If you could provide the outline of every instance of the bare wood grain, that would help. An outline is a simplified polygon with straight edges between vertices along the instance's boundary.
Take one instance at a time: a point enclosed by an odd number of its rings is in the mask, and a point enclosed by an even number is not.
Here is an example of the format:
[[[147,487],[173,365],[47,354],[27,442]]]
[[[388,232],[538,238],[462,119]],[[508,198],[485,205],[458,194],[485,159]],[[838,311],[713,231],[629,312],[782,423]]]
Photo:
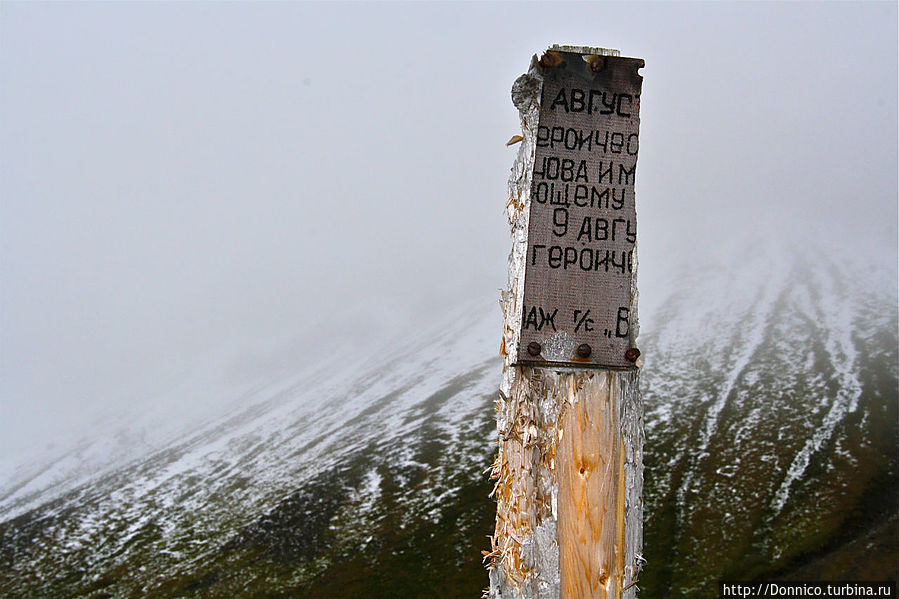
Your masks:
[[[569,406],[563,420],[562,437],[558,454],[559,493],[558,497],[561,599],[573,599],[619,597],[623,578],[623,456],[613,375],[607,372],[599,372],[584,378],[582,386],[578,389],[573,377],[569,377]]]

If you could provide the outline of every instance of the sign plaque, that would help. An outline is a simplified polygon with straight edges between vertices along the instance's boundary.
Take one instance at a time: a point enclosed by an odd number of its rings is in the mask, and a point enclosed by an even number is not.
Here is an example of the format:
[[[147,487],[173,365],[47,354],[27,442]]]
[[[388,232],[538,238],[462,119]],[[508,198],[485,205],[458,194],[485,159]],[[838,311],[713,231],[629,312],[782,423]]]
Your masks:
[[[642,77],[637,71],[645,64],[642,59],[550,51],[540,60],[543,82],[532,180],[522,318],[518,362],[523,364],[623,368],[633,368],[636,358],[630,326],[637,226],[634,189],[639,138],[639,114]]]

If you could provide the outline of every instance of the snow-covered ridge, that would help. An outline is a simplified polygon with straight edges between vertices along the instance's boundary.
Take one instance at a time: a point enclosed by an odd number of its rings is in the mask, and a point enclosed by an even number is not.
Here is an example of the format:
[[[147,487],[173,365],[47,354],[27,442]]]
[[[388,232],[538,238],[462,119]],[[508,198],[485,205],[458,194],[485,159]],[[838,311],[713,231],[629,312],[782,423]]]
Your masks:
[[[237,390],[238,411],[209,421],[187,437],[170,441],[180,456],[140,484],[147,492],[188,472],[201,471],[203,463],[238,460],[243,456],[234,449],[255,447],[248,439],[258,439],[258,449],[270,456],[291,454],[299,448],[305,448],[303,459],[321,465],[361,446],[347,438],[347,422],[366,426],[365,414],[379,398],[392,408],[378,425],[395,435],[407,432],[412,425],[403,422],[404,414],[415,402],[432,394],[454,376],[465,374],[496,354],[501,315],[495,301],[474,302],[458,307],[428,326],[400,333],[388,342],[373,348],[369,355],[355,351],[337,351],[325,361],[279,380],[263,382]],[[141,437],[141,430],[125,430],[120,435],[87,440],[49,463],[20,466],[26,473],[4,484],[0,493],[0,520],[7,520],[78,486],[96,480],[126,465],[120,460],[110,462],[110,458],[121,457],[120,446],[127,449],[132,461],[138,463],[149,456],[146,446],[142,454],[132,441]],[[277,477],[271,467],[261,468],[260,477]],[[224,403],[235,406],[235,398]],[[189,395],[181,401],[192,401]]]
[[[308,580],[347,552],[390,550],[375,534],[390,516],[383,504],[407,506],[395,516],[400,531],[438,525],[474,486],[485,483],[484,458],[494,451],[493,400],[500,378],[500,314],[495,296],[463,306],[426,327],[419,326],[368,352],[346,349],[303,370],[241,390],[239,409],[120,467],[65,478],[71,462],[57,462],[55,473],[9,491],[0,500],[0,564],[12,567],[0,588],[42,590],[43,580],[66,580],[66,573],[84,568],[94,576],[124,569],[131,573],[116,582],[123,595],[170,578],[194,576],[226,550],[239,551],[243,543],[274,543],[283,528],[300,522],[311,538],[291,559],[306,559],[296,580]],[[850,487],[864,488],[870,476],[863,451],[877,451],[871,431],[887,401],[871,388],[871,369],[889,364],[878,376],[896,381],[895,349],[877,337],[897,335],[894,277],[861,253],[837,252],[779,238],[747,241],[735,237],[685,261],[672,260],[667,284],[640,280],[642,297],[654,297],[641,312],[646,436],[647,558],[673,560],[674,571],[690,575],[658,584],[671,587],[675,596],[694,596],[743,555],[766,556],[774,564],[786,563],[802,552],[809,525],[821,519],[820,505],[842,506]],[[327,530],[335,547],[316,546],[322,530]],[[822,502],[808,500],[809,493],[822,493]],[[40,488],[58,475],[63,483]],[[490,508],[484,491],[477,502]],[[136,559],[146,571],[131,571]]]

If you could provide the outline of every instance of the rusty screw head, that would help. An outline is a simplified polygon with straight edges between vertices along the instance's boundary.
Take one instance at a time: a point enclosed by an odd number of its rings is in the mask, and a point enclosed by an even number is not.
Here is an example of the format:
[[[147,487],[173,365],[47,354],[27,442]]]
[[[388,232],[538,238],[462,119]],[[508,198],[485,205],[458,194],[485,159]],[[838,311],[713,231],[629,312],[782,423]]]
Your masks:
[[[625,357],[628,361],[632,362],[636,362],[639,357],[640,357],[641,353],[639,349],[635,348],[629,348],[625,353]]]
[[[530,342],[527,348],[528,353],[532,356],[538,356],[542,350],[542,346],[537,342]]]
[[[592,352],[592,349],[590,345],[585,343],[578,346],[576,350],[576,353],[579,358],[585,358],[583,359],[589,358]]]
[[[543,55],[539,61],[539,65],[544,68],[548,68],[557,67],[562,65],[563,61],[562,57],[556,52],[548,51]]]
[[[595,73],[601,71],[605,65],[605,61],[603,57],[599,55],[597,55],[590,59],[589,66],[591,71]]]

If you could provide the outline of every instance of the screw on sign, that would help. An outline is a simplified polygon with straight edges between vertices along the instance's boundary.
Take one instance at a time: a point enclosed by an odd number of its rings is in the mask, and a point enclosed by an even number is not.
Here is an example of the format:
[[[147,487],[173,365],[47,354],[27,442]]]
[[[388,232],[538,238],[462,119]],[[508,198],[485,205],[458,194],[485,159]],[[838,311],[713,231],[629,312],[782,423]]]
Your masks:
[[[491,473],[496,482],[497,519],[490,550],[484,552],[489,570],[491,599],[533,599],[550,596],[563,599],[636,597],[642,556],[642,403],[639,391],[640,352],[637,348],[636,244],[637,228],[635,186],[643,60],[619,56],[617,51],[581,46],[554,46],[530,63],[530,69],[513,84],[512,99],[521,116],[522,130],[508,141],[518,152],[510,180],[506,207],[512,232],[508,288],[503,293],[503,376],[496,406],[499,448]]]

